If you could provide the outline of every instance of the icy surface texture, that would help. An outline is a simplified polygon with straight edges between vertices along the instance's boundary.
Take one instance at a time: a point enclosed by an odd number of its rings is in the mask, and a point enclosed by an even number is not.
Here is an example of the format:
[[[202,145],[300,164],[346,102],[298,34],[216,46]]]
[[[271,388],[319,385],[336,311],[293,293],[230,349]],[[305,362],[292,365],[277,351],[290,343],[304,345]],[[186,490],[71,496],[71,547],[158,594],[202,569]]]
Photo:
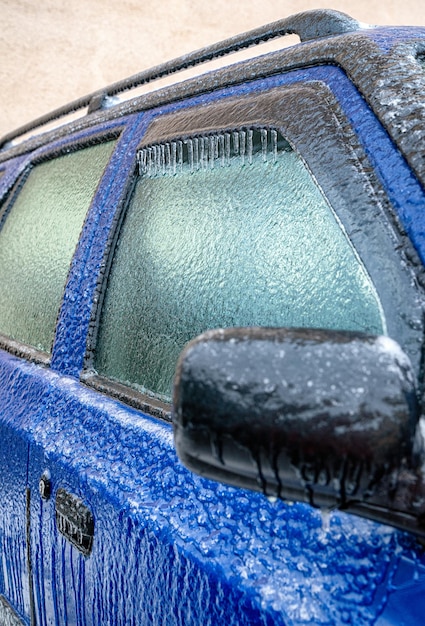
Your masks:
[[[28,453],[28,444],[13,426],[2,424],[1,429],[0,456],[0,473],[1,477],[0,498],[1,502],[0,525],[0,594],[6,596],[15,609],[21,614],[29,616],[29,590],[26,551],[26,472]],[[0,416],[5,411],[10,411],[10,400],[14,403],[14,415],[24,409],[27,396],[26,392],[21,388],[23,401],[19,404],[15,395],[7,396],[3,393],[3,385],[5,380],[4,371],[0,371],[0,387],[2,391],[0,401]],[[2,616],[0,611],[0,624]]]
[[[182,625],[273,624],[297,625],[372,624],[384,606],[402,558],[409,559],[420,574],[424,560],[413,539],[388,528],[336,512],[323,520],[320,513],[305,505],[273,504],[261,495],[225,487],[194,476],[182,467],[174,453],[170,428],[81,387],[78,382],[44,371],[34,388],[30,383],[36,369],[24,367],[17,385],[10,389],[13,395],[21,393],[24,383],[32,390],[26,400],[37,402],[38,409],[21,423],[31,433],[30,484],[35,493],[41,471],[50,468],[54,491],[61,486],[83,498],[95,516],[95,539],[89,560],[78,554],[54,528],[54,497],[48,503],[34,498],[32,524],[37,610],[42,616],[68,614],[68,623],[105,624],[117,626],[130,623]],[[422,584],[412,576],[412,584]],[[57,622],[67,623],[62,616]]]
[[[3,591],[7,580],[18,581],[13,604],[24,611],[27,594],[23,565],[25,557],[22,490],[25,484],[25,461],[28,444],[21,447],[18,440],[31,443],[29,478],[32,493],[36,495],[41,472],[50,468],[54,490],[64,486],[84,500],[95,516],[95,539],[92,557],[84,560],[55,529],[53,499],[45,503],[34,497],[31,508],[37,623],[111,624],[229,625],[234,624],[335,624],[378,625],[423,624],[424,555],[414,539],[388,528],[334,513],[323,522],[319,514],[305,505],[271,504],[261,496],[223,487],[192,476],[175,460],[169,428],[88,390],[75,381],[0,354],[2,441],[1,464],[17,463],[4,488],[11,497],[1,521],[1,541],[8,551],[19,536],[19,557],[4,561],[0,579]],[[83,364],[89,322],[113,214],[135,156],[141,135],[131,142],[128,133],[108,165],[108,181],[102,183],[76,255],[60,317],[53,360],[56,370],[77,376]],[[418,251],[425,259],[423,190],[366,103],[338,67],[316,67],[246,84],[239,76],[240,87],[195,98],[193,104],[304,81],[322,81],[331,87],[353,126],[359,131],[362,143]],[[333,42],[320,42],[324,60],[337,56],[338,65],[349,68],[349,75],[358,78],[369,100],[377,82],[359,54],[363,45],[353,36],[351,59],[335,50]],[[378,104],[385,100],[385,85],[409,90],[403,70],[394,75],[391,63],[383,60]],[[411,144],[417,117],[390,119],[392,107],[388,107],[386,126],[393,131],[396,125],[407,149]],[[304,45],[288,53],[293,63],[309,64],[311,60]],[[264,76],[265,66],[257,68],[250,66],[248,79]],[[188,105],[182,101],[161,110],[171,111]],[[140,115],[141,134],[150,115]],[[269,68],[275,73],[277,68],[272,57]],[[395,100],[388,91],[388,102]]]
[[[158,146],[142,155],[145,174],[140,177],[129,205],[110,275],[99,336],[95,368],[99,373],[169,396],[178,355],[187,341],[209,328],[240,326],[312,327],[357,330],[380,334],[384,327],[379,303],[370,279],[322,193],[298,155],[283,140],[279,150],[275,132],[269,133],[265,129],[208,137]]]
[[[51,350],[57,314],[70,264],[80,232],[92,198],[115,142],[108,142],[63,155],[35,166],[30,172],[0,231],[0,328],[2,333],[46,352]]]

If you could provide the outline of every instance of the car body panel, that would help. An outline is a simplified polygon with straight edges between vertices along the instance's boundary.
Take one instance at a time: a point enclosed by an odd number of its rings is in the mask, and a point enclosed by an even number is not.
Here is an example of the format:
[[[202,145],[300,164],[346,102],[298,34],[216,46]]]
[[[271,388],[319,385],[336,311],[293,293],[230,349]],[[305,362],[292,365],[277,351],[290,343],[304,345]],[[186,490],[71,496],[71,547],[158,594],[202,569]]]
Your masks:
[[[73,378],[63,377],[38,365],[23,364],[22,386],[28,390],[28,378],[37,378],[37,389],[32,393],[39,410],[32,420],[27,415],[22,427],[26,433],[31,432],[30,475],[31,501],[31,545],[33,557],[37,623],[123,624],[161,621],[172,624],[223,623],[307,623],[313,616],[317,624],[337,623],[344,618],[355,623],[372,624],[383,608],[390,590],[398,589],[392,582],[407,560],[411,565],[410,586],[422,589],[421,573],[425,560],[412,537],[386,527],[338,512],[324,520],[319,512],[306,505],[270,502],[260,494],[251,494],[192,476],[176,459],[169,427],[85,388]],[[59,485],[81,496],[94,513],[96,524],[92,556],[84,558],[58,532],[54,519],[54,494]],[[52,475],[52,497],[46,503],[38,497],[38,480],[47,467]],[[118,441],[125,445],[125,454],[116,455]],[[12,399],[21,394],[21,387],[15,384]],[[195,593],[189,597],[181,591],[188,587]]]
[[[0,570],[1,591],[20,614],[30,616],[29,575],[27,565],[27,471],[29,443],[21,423],[33,410],[37,411],[38,404],[32,408],[27,402],[27,393],[30,387],[28,378],[19,372],[19,359],[14,359],[14,368],[0,368],[0,378],[3,392],[0,397],[2,421],[1,431],[2,443],[0,450],[0,465],[2,474],[1,537],[2,566]],[[21,384],[25,387],[26,393],[17,397],[7,392],[12,388]]]

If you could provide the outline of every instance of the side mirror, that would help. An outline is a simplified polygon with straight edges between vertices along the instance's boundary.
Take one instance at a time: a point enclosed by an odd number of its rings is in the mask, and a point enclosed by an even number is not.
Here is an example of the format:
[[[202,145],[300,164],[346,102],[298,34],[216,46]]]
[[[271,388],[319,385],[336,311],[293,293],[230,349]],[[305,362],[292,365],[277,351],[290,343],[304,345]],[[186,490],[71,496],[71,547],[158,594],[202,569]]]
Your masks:
[[[412,531],[425,537],[425,486],[420,467],[419,434],[419,408],[413,371],[408,358],[397,344],[389,338],[329,330],[254,328],[232,328],[207,332],[188,344],[180,357],[176,372],[174,394],[174,432],[176,449],[181,460],[190,469],[203,476],[284,499],[302,501],[327,509],[335,507]]]

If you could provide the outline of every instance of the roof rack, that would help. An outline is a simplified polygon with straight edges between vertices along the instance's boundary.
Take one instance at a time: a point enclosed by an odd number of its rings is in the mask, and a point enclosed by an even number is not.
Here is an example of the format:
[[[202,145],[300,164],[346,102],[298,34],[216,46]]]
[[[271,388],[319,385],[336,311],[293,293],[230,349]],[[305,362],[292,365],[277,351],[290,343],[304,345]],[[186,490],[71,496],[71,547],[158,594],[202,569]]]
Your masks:
[[[291,34],[298,35],[302,42],[313,40],[354,31],[361,28],[358,21],[341,12],[329,9],[323,9],[303,12],[227,39],[223,41],[183,56],[132,76],[74,101],[26,124],[6,135],[0,141],[0,149],[7,147],[13,140],[21,136],[88,106],[87,114],[106,108],[111,105],[111,98],[118,94],[181,71],[275,38]]]

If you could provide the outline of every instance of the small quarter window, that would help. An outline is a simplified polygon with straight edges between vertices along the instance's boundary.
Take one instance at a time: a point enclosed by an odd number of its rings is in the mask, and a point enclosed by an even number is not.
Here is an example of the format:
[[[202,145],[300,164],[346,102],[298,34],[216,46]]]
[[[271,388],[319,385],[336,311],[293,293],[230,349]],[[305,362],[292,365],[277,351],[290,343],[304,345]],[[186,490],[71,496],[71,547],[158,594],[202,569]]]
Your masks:
[[[31,170],[4,221],[0,233],[0,333],[44,352],[51,352],[56,320],[70,264],[86,214],[115,142],[110,141],[74,151],[35,165]]]
[[[95,368],[98,373],[161,397],[170,397],[174,369],[179,353],[186,342],[206,329],[235,326],[314,327],[367,331],[378,334],[385,331],[381,307],[371,280],[329,204],[301,159],[274,129],[245,129],[238,131],[149,146],[139,151],[139,176],[129,202],[112,263],[99,330]]]

